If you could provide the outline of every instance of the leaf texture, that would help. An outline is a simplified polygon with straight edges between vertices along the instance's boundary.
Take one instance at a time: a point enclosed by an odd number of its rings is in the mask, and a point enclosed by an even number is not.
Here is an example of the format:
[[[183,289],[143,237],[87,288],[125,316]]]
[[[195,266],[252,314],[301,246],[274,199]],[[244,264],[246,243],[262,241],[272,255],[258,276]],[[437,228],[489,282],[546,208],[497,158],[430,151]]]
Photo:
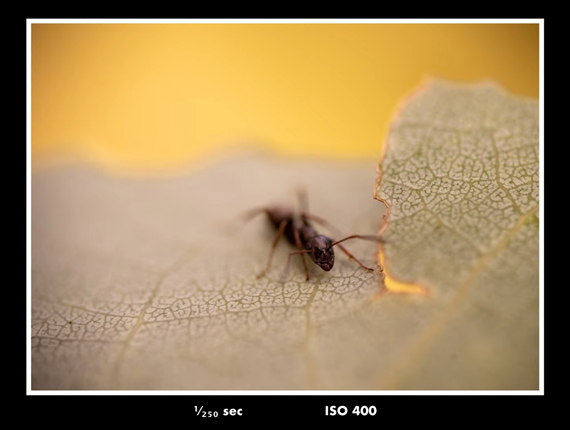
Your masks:
[[[186,175],[166,178],[129,178],[109,176],[82,164],[35,172],[32,177],[31,352],[33,389],[257,390],[538,389],[538,135],[536,103],[513,98],[491,86],[459,87],[436,82],[409,100],[393,124],[376,189],[375,161],[343,163],[287,161],[256,155],[230,158]],[[389,294],[378,296],[384,274],[378,268],[370,274],[338,252],[334,268],[325,273],[312,264],[310,281],[305,281],[301,262],[295,260],[286,283],[278,282],[291,247],[281,242],[266,278],[255,278],[264,266],[275,233],[261,216],[243,225],[238,216],[255,207],[281,201],[297,206],[295,191],[300,184],[307,187],[310,211],[325,218],[345,234],[374,234],[386,215],[384,254],[390,276],[429,287],[432,296]],[[349,241],[346,247],[366,265],[375,265],[378,247],[372,242]],[[390,204],[387,214],[374,196]]]
[[[216,389],[319,389],[363,386],[366,375],[350,376],[344,383],[335,373],[336,365],[322,367],[319,356],[337,342],[325,328],[354,314],[377,293],[382,277],[380,270],[370,273],[339,254],[332,272],[324,272],[312,264],[311,278],[307,283],[301,263],[295,260],[286,283],[279,282],[291,247],[285,241],[278,246],[271,269],[265,278],[255,278],[265,264],[275,233],[263,216],[244,223],[240,216],[250,209],[280,201],[297,208],[296,187],[306,186],[310,211],[325,218],[345,234],[357,233],[368,234],[378,231],[383,209],[373,198],[374,162],[340,165],[312,162],[288,163],[261,156],[246,156],[224,161],[189,175],[169,178],[122,178],[108,176],[85,166],[71,166],[35,173],[33,178],[32,249],[32,389],[132,389],[193,390]],[[375,243],[352,241],[345,246],[365,264],[374,267],[377,247]]]
[[[383,251],[390,275],[403,281],[428,287],[441,307],[440,313],[426,321],[426,327],[409,348],[408,360],[390,377],[394,384],[419,388],[438,387],[462,387],[461,380],[465,379],[465,387],[486,388],[536,388],[538,384],[539,206],[539,138],[537,101],[514,98],[492,84],[464,86],[433,80],[409,99],[392,125],[385,155],[381,164],[376,197],[390,206],[383,236],[386,240]],[[424,363],[417,365],[420,353]]]

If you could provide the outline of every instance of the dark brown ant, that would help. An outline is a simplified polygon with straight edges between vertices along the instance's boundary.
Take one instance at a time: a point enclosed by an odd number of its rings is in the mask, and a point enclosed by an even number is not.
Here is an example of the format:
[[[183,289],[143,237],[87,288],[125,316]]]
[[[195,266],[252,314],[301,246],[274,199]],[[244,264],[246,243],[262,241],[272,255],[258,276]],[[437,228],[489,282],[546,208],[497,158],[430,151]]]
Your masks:
[[[289,206],[278,205],[253,209],[245,215],[249,219],[260,213],[265,213],[277,232],[271,248],[268,260],[263,271],[257,275],[257,279],[263,277],[270,267],[274,252],[280,238],[284,235],[291,244],[297,247],[299,251],[293,251],[289,253],[286,269],[282,278],[283,280],[288,273],[292,257],[297,254],[301,255],[307,282],[310,278],[304,254],[309,254],[311,260],[325,271],[330,271],[334,264],[334,246],[338,246],[350,259],[355,261],[363,268],[369,271],[375,270],[364,265],[343,246],[341,242],[356,238],[381,242],[381,239],[375,236],[363,235],[352,235],[336,241],[324,235],[318,234],[309,221],[310,220],[332,228],[328,222],[321,218],[306,211],[306,195],[301,191],[299,195],[302,209],[299,213],[295,213]]]

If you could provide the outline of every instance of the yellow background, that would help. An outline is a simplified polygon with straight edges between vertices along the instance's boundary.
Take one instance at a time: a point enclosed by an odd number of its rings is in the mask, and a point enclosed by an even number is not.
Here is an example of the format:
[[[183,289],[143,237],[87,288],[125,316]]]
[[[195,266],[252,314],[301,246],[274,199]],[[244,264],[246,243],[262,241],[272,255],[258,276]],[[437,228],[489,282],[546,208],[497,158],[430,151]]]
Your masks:
[[[32,24],[32,160],[35,165],[45,154],[72,154],[85,157],[110,168],[126,171],[162,172],[176,170],[204,157],[247,142],[281,155],[326,157],[334,159],[379,158],[390,120],[398,103],[427,77],[432,76],[465,82],[493,79],[513,93],[537,98],[539,94],[539,24]]]

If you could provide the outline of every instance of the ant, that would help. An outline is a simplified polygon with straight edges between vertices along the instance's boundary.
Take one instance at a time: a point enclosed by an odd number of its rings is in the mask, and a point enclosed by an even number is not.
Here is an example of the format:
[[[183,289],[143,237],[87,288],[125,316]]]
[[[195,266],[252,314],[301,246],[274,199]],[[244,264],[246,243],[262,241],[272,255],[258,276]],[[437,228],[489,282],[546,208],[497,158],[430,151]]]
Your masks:
[[[288,242],[299,249],[289,253],[287,264],[282,280],[286,277],[290,267],[292,256],[301,255],[307,282],[310,278],[308,268],[305,259],[305,254],[309,254],[312,261],[325,271],[330,271],[334,264],[334,252],[333,247],[338,246],[350,259],[355,261],[363,268],[369,271],[375,270],[364,265],[343,246],[341,242],[356,238],[381,242],[381,239],[375,236],[363,235],[352,235],[336,241],[324,235],[318,234],[309,221],[310,220],[328,227],[333,228],[327,221],[306,211],[306,194],[300,190],[298,194],[301,205],[301,213],[295,213],[289,206],[277,205],[253,209],[245,214],[248,220],[261,213],[265,213],[273,226],[278,231],[273,242],[266,265],[263,271],[257,275],[258,279],[264,276],[270,267],[274,252],[280,239],[284,234]]]

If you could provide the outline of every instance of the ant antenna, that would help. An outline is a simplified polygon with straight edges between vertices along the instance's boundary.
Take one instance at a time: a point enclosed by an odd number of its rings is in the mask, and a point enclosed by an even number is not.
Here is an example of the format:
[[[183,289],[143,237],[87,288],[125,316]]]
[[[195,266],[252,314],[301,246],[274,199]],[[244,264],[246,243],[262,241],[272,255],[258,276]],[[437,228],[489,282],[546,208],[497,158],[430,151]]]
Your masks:
[[[378,236],[364,235],[352,235],[345,238],[335,242],[330,245],[327,249],[328,250],[338,244],[347,240],[351,239],[358,238],[371,241],[382,242],[382,239],[377,237]]]
[[[327,246],[327,250],[328,250],[337,244],[341,250],[348,256],[350,260],[354,260],[357,263],[363,268],[372,272],[374,269],[364,265],[342,245],[340,243],[347,240],[357,238],[374,241],[378,242],[382,242],[382,239],[376,236],[366,235],[352,235],[345,238],[335,242],[328,247]]]

